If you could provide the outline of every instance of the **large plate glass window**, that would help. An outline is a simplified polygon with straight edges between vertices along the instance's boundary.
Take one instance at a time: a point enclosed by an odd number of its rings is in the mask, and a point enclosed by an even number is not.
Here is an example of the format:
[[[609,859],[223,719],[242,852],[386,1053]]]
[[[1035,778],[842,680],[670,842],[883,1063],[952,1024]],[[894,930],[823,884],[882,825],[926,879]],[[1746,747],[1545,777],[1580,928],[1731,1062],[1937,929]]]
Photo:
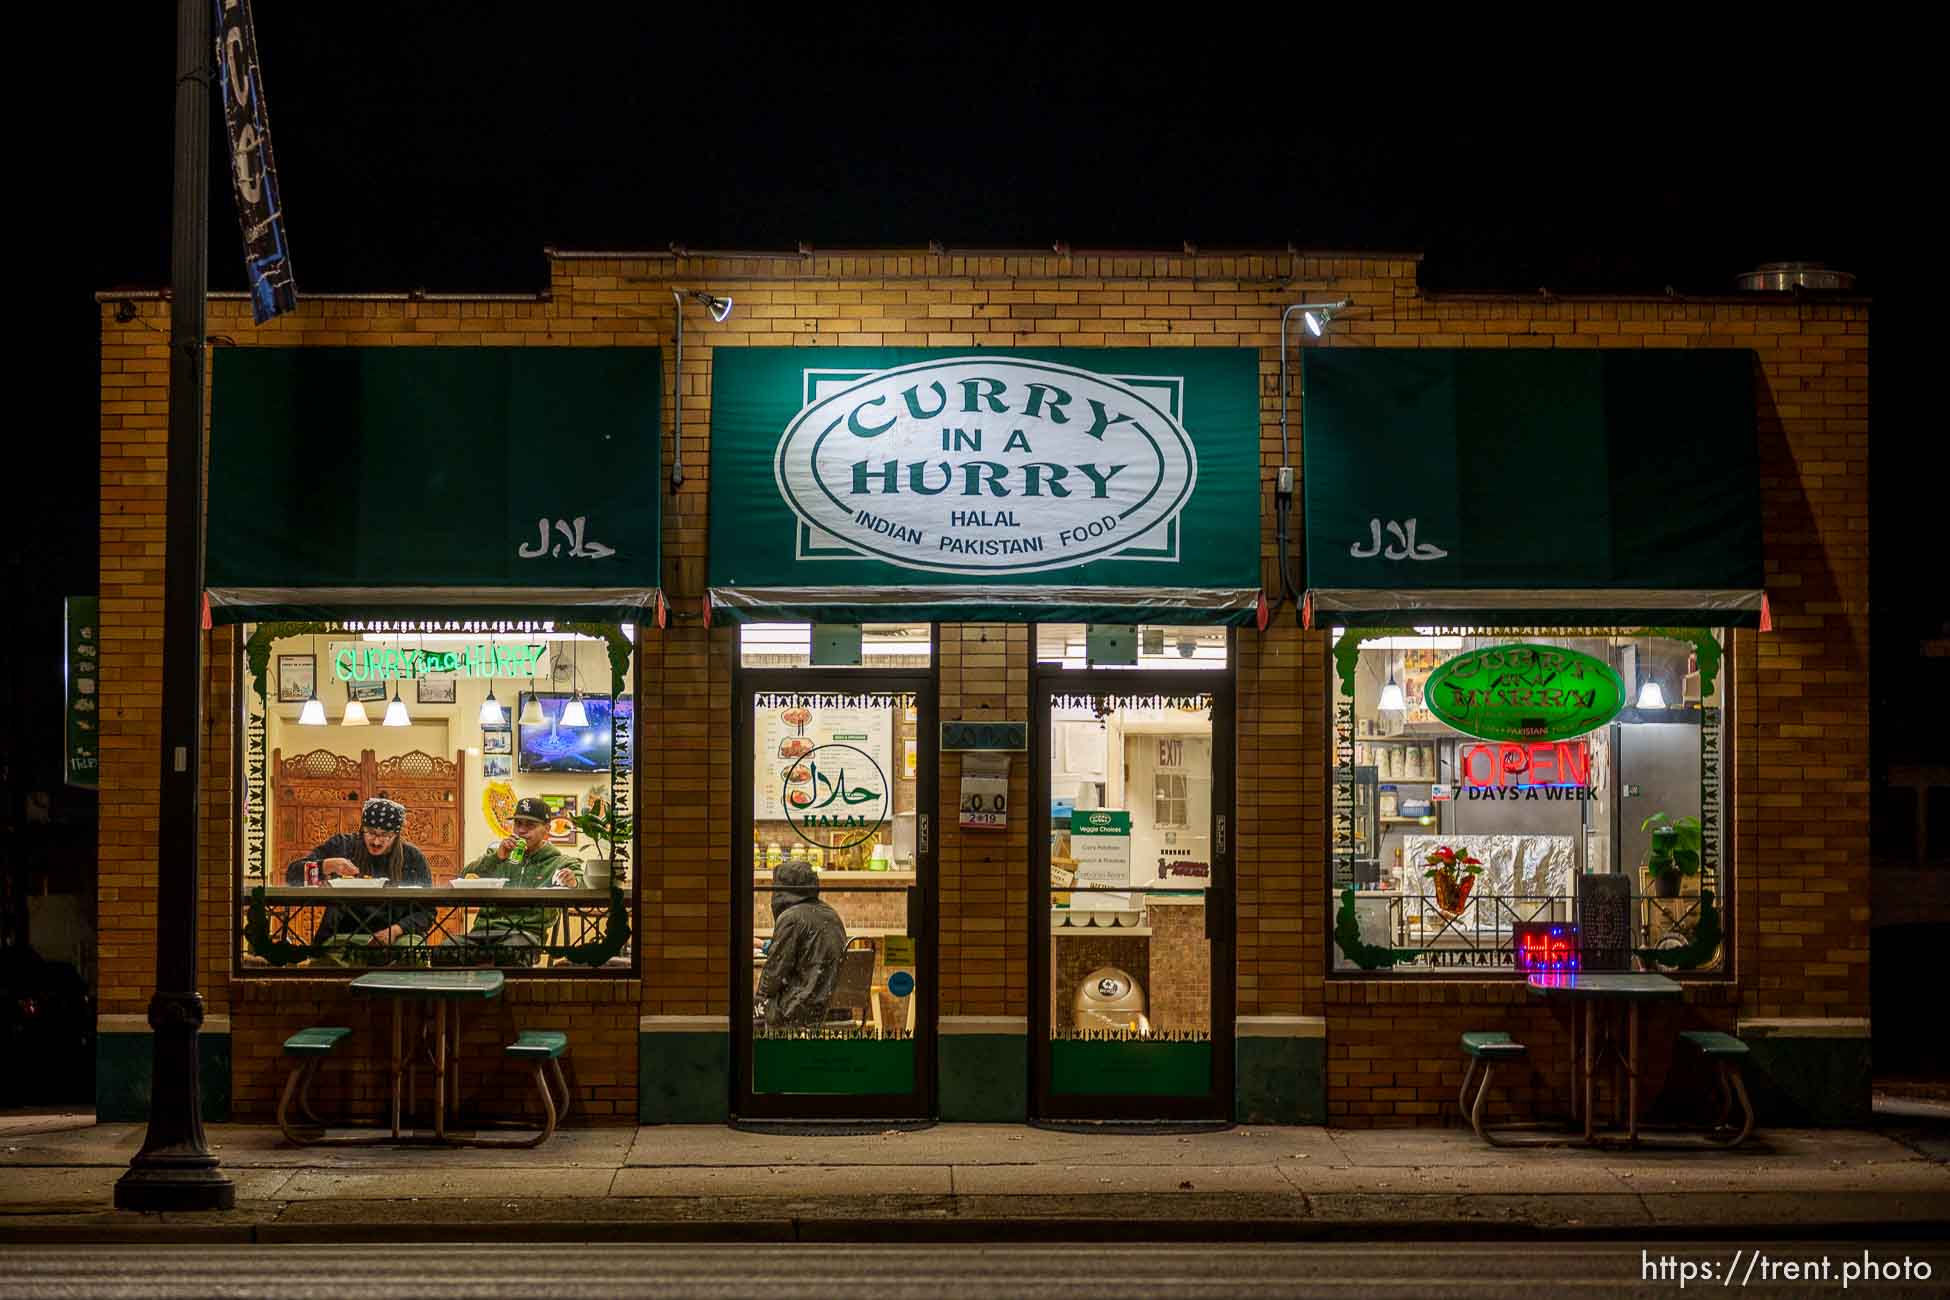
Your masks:
[[[1638,951],[1661,950],[1660,969],[1709,970],[1718,965],[1728,903],[1723,708],[1727,671],[1719,632],[1707,630],[1429,629],[1335,629],[1329,878],[1333,970],[1344,973],[1512,972],[1549,957],[1551,935],[1575,952],[1580,894],[1613,896],[1620,920],[1609,942],[1626,966],[1646,964]],[[1584,935],[1587,957],[1598,937]]]
[[[251,973],[353,971],[381,966],[485,965],[560,974],[631,970],[631,822],[636,729],[631,679],[633,627],[441,619],[242,624],[238,901],[238,965]]]

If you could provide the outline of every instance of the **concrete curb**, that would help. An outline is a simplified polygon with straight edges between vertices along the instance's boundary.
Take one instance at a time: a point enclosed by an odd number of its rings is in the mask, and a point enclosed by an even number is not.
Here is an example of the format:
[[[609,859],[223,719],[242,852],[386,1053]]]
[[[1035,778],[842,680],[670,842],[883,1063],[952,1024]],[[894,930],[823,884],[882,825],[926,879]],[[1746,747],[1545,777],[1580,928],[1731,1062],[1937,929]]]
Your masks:
[[[0,1223],[0,1245],[200,1244],[425,1244],[602,1242],[691,1244],[812,1243],[830,1244],[979,1243],[1057,1244],[1062,1243],[1336,1242],[1443,1241],[1458,1229],[1453,1218],[1352,1221],[1293,1219],[1079,1221],[1065,1218],[873,1219],[604,1220],[496,1224],[306,1223],[197,1223],[180,1217],[142,1216],[140,1221],[108,1223]],[[1467,1233],[1473,1241],[1860,1241],[1950,1238],[1950,1216],[1873,1222],[1824,1220],[1726,1223],[1571,1223],[1471,1222]]]

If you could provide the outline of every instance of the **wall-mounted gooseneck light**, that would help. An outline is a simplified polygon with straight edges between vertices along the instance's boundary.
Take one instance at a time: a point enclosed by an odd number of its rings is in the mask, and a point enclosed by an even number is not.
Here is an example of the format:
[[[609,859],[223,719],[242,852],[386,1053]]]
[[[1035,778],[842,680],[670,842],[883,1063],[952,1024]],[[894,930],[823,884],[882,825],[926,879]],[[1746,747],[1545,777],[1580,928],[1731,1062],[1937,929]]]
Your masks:
[[[688,298],[707,307],[714,322],[721,323],[732,313],[733,301],[729,296],[720,297],[703,290],[673,290],[675,324],[674,328],[673,405],[673,460],[670,483],[673,490],[679,489],[684,481],[682,454],[682,370],[685,302]]]

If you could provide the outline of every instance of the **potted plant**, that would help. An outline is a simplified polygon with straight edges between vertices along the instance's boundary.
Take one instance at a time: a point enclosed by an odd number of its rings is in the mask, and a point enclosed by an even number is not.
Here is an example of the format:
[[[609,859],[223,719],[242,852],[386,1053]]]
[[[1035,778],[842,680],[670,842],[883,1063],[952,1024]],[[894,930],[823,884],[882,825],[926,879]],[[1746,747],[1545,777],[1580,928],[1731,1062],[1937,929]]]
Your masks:
[[[1652,882],[1654,897],[1673,898],[1679,896],[1681,877],[1699,874],[1701,859],[1701,823],[1695,815],[1673,819],[1663,812],[1654,812],[1641,823],[1641,830],[1651,831],[1651,843],[1643,870]]]
[[[585,808],[571,819],[577,831],[597,842],[599,857],[584,861],[584,874],[587,885],[597,888],[608,886],[612,874],[615,844],[628,839],[632,833],[632,818],[628,813],[618,814],[613,802],[599,797],[590,797]]]
[[[1451,920],[1462,912],[1467,903],[1470,891],[1482,868],[1482,862],[1464,850],[1458,850],[1448,845],[1438,845],[1425,855],[1425,878],[1434,882],[1436,908]]]

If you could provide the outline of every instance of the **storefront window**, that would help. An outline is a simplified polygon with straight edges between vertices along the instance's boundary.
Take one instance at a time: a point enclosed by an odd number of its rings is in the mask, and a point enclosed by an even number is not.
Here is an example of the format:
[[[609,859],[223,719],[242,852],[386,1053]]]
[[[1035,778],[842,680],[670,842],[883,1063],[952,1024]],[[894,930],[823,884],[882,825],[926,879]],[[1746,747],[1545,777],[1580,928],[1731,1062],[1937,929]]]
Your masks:
[[[1041,623],[1036,625],[1036,656],[1039,664],[1060,665],[1066,669],[1109,668],[1224,670],[1230,667],[1228,633],[1226,627],[1153,625],[1117,626],[1094,629],[1087,624]],[[1110,635],[1112,646],[1120,636],[1128,642],[1123,655],[1105,647],[1104,634]]]
[[[746,623],[739,626],[741,665],[746,668],[784,668],[818,666],[850,666],[870,669],[925,668],[931,663],[932,625],[927,623],[869,624],[858,625],[858,659],[849,655],[851,628],[837,627],[829,631],[808,623]],[[838,654],[815,653],[824,634],[824,644],[838,649]]]
[[[1646,950],[1661,950],[1660,969],[1703,970],[1718,965],[1725,891],[1722,711],[1726,672],[1718,634],[1709,630],[1425,630],[1336,629],[1332,690],[1333,741],[1330,846],[1334,969],[1343,972],[1481,972],[1526,970],[1551,935],[1563,965],[1567,935],[1586,968],[1637,969]]]
[[[525,969],[629,968],[630,822],[635,735],[629,627],[437,620],[244,625],[239,958],[245,968],[357,969],[378,966],[494,966]]]

